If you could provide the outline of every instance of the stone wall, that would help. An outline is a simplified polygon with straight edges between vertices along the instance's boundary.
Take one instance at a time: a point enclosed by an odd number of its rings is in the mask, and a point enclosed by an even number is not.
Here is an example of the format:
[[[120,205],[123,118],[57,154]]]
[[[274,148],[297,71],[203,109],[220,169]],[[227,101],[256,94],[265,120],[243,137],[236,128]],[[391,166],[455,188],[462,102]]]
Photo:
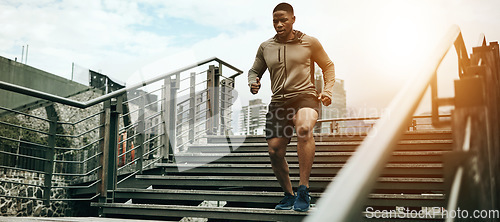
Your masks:
[[[23,166],[19,165],[19,156],[15,161],[7,162],[11,165],[4,168],[0,167],[0,212],[0,216],[23,216],[46,217],[80,216],[82,212],[74,209],[81,208],[82,203],[64,200],[72,198],[66,188],[55,188],[51,189],[50,199],[54,199],[47,206],[42,199],[44,191],[43,187],[45,174],[29,171],[9,169],[15,167],[39,171],[43,171],[44,160],[34,160],[42,163]],[[82,148],[91,141],[99,140],[99,129],[93,129],[99,126],[100,115],[96,116],[75,125],[67,124],[60,124],[57,129],[57,134],[76,135],[84,134],[77,138],[63,137],[56,137],[56,147]],[[54,109],[57,114],[59,122],[73,123],[91,115],[101,112],[103,108],[102,103],[86,109],[74,108],[59,104],[54,104],[51,109]],[[14,127],[4,127],[1,136],[47,146],[48,135]],[[1,117],[3,122],[19,125],[23,127],[48,132],[49,126],[47,121],[20,114]],[[64,160],[81,161],[96,153],[98,143],[80,150],[71,150],[57,149],[54,156],[55,160]],[[96,167],[98,157],[82,164],[66,163],[54,163],[54,173],[85,173]],[[80,180],[75,176],[62,176],[52,175],[52,186],[67,186]],[[94,90],[88,90],[70,98],[81,101],[86,101],[102,95],[102,91]],[[0,149],[9,152],[19,152],[19,143],[0,139]],[[23,111],[30,115],[47,119],[47,107],[42,107],[35,109]],[[14,158],[9,155],[3,155],[3,158]]]
[[[0,197],[0,216],[46,216],[51,217],[72,216],[70,203],[66,201],[50,201],[47,207],[41,199],[43,195],[43,174],[34,173],[30,172],[13,170],[3,170],[1,178],[2,181],[10,181],[24,184],[9,183],[5,182],[0,182],[0,195],[11,196],[9,197]],[[68,195],[66,190],[62,188],[52,189],[51,195],[51,199],[67,199]],[[53,184],[55,186],[61,186],[67,184],[60,180],[63,178],[57,178]],[[10,198],[15,196],[24,197],[22,198]]]

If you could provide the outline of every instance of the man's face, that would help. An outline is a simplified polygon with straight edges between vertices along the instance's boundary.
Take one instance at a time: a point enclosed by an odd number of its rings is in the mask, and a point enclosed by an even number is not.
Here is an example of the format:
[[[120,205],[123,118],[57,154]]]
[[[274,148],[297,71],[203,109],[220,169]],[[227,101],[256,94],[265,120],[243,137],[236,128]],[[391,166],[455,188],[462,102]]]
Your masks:
[[[277,33],[278,38],[281,40],[285,41],[292,37],[293,23],[294,25],[295,20],[295,16],[290,13],[285,11],[280,10],[273,13],[273,25]]]

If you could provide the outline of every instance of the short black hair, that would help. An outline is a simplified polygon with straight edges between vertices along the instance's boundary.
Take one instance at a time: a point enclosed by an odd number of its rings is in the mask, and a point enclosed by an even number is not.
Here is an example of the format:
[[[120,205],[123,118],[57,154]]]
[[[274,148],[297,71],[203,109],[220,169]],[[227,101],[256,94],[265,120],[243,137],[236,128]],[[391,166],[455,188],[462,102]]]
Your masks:
[[[280,3],[273,9],[273,13],[277,11],[281,11],[280,10],[288,12],[292,14],[293,15],[294,13],[293,8],[290,4],[283,2],[284,3]]]

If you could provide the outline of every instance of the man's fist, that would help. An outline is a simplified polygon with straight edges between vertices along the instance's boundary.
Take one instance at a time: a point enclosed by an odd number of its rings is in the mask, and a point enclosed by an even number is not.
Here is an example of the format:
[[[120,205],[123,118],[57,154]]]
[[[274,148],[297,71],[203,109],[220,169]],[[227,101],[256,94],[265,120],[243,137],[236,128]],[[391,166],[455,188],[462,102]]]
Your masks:
[[[331,103],[332,102],[330,97],[329,97],[322,92],[321,94],[320,92],[318,99],[322,102],[324,106],[329,106]]]
[[[251,84],[250,86],[250,90],[252,94],[257,94],[261,86],[260,80],[259,77],[256,77],[256,82]]]

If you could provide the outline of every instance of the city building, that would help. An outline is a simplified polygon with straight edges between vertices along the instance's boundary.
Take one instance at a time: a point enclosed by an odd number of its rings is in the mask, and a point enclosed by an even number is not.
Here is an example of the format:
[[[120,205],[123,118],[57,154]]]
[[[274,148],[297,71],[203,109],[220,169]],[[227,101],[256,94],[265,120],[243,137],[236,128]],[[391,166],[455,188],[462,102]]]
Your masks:
[[[239,116],[239,133],[242,135],[265,135],[265,127],[267,108],[267,104],[263,103],[261,99],[256,99],[254,100],[250,100],[248,106],[243,106]]]
[[[333,88],[333,93],[332,104],[329,106],[325,106],[321,105],[321,111],[319,119],[326,119],[341,118],[346,117],[347,112],[346,97],[346,92],[344,86],[344,80],[336,78],[336,81]],[[315,84],[318,91],[321,92],[323,87],[323,79],[320,68],[316,67],[315,72]],[[324,126],[322,126],[320,133],[328,133],[329,129]]]

